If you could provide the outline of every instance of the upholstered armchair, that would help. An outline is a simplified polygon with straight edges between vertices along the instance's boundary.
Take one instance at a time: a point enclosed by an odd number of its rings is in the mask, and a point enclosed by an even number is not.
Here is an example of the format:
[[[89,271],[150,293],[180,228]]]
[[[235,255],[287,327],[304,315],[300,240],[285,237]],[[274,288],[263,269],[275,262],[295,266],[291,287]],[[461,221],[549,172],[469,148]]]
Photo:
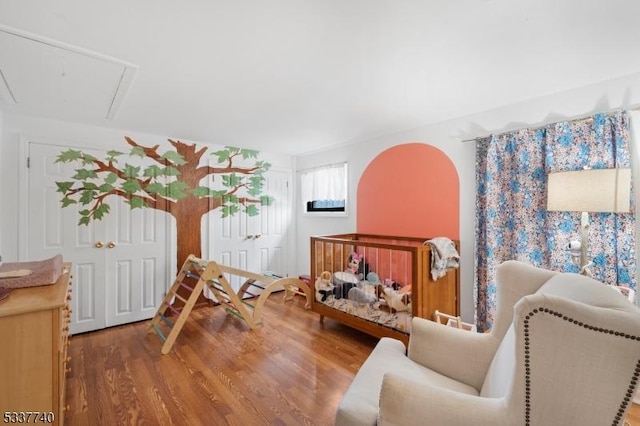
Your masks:
[[[337,425],[502,425],[622,425],[639,381],[640,371],[640,309],[632,304],[619,292],[592,279],[576,274],[552,272],[514,261],[502,263],[497,272],[497,309],[493,327],[489,333],[475,333],[418,318],[413,319],[408,351],[400,341],[382,338],[361,368],[340,402],[336,416]]]

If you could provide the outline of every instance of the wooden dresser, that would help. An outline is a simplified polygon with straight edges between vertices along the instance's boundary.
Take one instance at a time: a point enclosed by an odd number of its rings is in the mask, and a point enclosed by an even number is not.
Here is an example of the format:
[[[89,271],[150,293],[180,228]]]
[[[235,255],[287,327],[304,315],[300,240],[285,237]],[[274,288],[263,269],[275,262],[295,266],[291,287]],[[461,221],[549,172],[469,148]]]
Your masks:
[[[70,314],[69,303],[71,296],[71,263],[64,263],[64,272],[55,284],[13,290],[7,298],[0,301],[0,391],[0,423],[36,423],[33,412],[38,412],[38,423],[63,425],[65,406],[65,376],[68,363],[68,355]],[[29,412],[33,413],[28,420]]]

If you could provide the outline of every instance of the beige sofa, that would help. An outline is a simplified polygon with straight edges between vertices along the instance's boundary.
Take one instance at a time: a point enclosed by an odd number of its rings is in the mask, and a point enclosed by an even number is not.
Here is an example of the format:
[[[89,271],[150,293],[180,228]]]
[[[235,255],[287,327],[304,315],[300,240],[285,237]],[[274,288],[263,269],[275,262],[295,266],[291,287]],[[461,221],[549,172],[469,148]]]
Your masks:
[[[497,309],[494,325],[490,333],[474,333],[418,318],[413,318],[412,331],[407,354],[403,343],[383,337],[362,366],[340,403],[336,415],[337,425],[506,425],[622,425],[640,377],[640,310],[614,289],[580,275],[548,271],[510,260],[497,270]]]

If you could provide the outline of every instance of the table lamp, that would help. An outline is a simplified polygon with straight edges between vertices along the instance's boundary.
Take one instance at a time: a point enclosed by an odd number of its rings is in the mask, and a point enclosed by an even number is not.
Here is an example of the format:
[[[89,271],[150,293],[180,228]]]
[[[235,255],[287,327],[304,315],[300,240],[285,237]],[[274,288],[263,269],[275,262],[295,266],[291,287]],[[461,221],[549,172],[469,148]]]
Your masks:
[[[592,263],[589,259],[588,241],[589,223],[589,212],[628,213],[630,209],[631,170],[627,168],[619,168],[615,169],[587,169],[583,170],[551,173],[548,175],[547,188],[547,211],[570,211],[581,212],[581,241],[571,241],[569,248],[575,262],[579,256],[580,273],[592,277],[589,267]]]

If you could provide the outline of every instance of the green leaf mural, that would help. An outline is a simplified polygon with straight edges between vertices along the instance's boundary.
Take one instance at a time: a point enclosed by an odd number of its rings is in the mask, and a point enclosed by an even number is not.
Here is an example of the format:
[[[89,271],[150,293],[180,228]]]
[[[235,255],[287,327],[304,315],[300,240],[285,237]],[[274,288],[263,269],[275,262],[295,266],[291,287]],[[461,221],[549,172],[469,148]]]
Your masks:
[[[177,264],[179,268],[189,254],[201,255],[201,237],[200,226],[202,216],[214,210],[220,210],[221,217],[232,216],[241,212],[249,216],[259,215],[261,206],[268,206],[274,199],[262,193],[265,179],[263,175],[270,167],[269,163],[259,160],[259,151],[229,147],[211,153],[219,166],[202,165],[201,161],[208,148],[169,139],[172,148],[161,153],[159,145],[149,146],[140,145],[130,137],[124,137],[130,147],[129,154],[115,150],[107,151],[103,159],[72,149],[61,152],[55,162],[77,164],[72,180],[56,182],[58,192],[62,194],[61,206],[80,205],[87,207],[79,211],[78,225],[88,225],[94,220],[101,220],[110,212],[109,199],[114,196],[123,198],[131,209],[148,208],[165,211],[175,219],[178,238],[178,249]],[[212,176],[218,187],[210,187],[208,183]]]

